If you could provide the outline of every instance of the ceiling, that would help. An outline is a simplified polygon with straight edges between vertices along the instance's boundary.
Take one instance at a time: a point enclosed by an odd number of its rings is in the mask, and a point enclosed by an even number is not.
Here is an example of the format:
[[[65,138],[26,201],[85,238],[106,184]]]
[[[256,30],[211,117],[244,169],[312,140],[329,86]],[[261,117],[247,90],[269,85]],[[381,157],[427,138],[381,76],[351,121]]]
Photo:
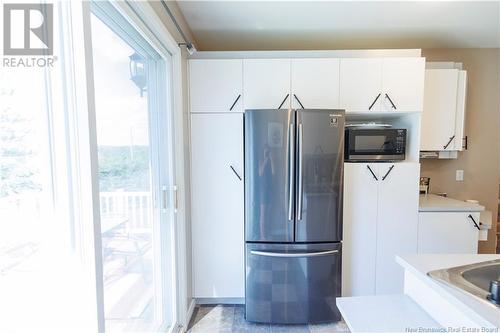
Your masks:
[[[194,36],[197,50],[288,50],[384,48],[500,48],[500,1],[481,2],[477,1],[405,1],[399,2],[379,1],[188,1],[177,0],[177,2]]]

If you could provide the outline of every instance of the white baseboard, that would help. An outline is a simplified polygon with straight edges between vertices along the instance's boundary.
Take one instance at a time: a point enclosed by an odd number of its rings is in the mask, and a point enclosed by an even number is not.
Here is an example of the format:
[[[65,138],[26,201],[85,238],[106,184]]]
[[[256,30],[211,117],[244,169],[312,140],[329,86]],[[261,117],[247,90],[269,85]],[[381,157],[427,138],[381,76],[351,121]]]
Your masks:
[[[213,297],[215,298],[196,298],[196,304],[229,304],[227,305],[236,304],[245,304],[245,298],[233,297],[235,298],[217,298]]]
[[[186,315],[186,321],[184,325],[183,326],[183,332],[186,332],[195,308],[196,303],[195,299],[191,299]]]

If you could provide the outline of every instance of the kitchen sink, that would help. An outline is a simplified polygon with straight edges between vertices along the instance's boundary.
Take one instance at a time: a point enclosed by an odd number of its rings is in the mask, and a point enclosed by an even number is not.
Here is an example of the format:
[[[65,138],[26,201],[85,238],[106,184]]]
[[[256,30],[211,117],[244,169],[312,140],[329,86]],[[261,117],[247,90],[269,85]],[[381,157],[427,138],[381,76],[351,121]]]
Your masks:
[[[432,271],[428,273],[429,276],[450,286],[470,294],[484,302],[500,308],[500,259],[490,261]]]

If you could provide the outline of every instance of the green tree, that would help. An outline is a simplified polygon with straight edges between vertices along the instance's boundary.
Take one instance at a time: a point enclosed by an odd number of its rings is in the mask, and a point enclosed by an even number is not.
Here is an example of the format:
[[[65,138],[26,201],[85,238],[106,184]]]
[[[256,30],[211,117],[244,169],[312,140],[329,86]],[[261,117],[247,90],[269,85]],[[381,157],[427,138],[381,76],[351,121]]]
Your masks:
[[[0,87],[0,198],[19,193],[28,190],[40,190],[41,186],[35,180],[35,175],[37,171],[37,166],[32,162],[33,151],[27,140],[30,134],[30,120],[25,117],[12,106],[12,101],[15,93],[14,89],[7,87],[9,83],[0,73],[0,82],[2,83]]]

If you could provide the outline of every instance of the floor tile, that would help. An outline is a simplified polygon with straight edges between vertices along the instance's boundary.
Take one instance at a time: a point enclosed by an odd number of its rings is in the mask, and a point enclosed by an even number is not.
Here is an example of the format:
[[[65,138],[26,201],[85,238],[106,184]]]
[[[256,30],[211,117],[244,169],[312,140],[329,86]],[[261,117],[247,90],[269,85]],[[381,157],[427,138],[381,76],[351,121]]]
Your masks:
[[[311,333],[348,333],[350,332],[347,326],[344,322],[336,322],[338,323],[319,324],[311,325],[309,326]]]
[[[271,329],[269,324],[262,324],[249,322],[245,320],[245,310],[244,306],[235,306],[235,309],[233,325],[233,332],[252,333],[270,333]]]
[[[197,309],[196,317],[188,331],[192,333],[226,333],[233,332],[234,310],[234,306],[226,306],[218,305],[216,306],[202,306]]]
[[[271,325],[271,333],[310,333],[309,326],[307,325]]]
[[[349,330],[345,322],[341,322],[325,324],[307,325],[274,325],[253,323],[245,321],[245,307],[242,305],[204,305],[202,306],[197,306],[193,312],[193,317],[188,328],[188,333],[251,333],[344,333],[349,333]]]

